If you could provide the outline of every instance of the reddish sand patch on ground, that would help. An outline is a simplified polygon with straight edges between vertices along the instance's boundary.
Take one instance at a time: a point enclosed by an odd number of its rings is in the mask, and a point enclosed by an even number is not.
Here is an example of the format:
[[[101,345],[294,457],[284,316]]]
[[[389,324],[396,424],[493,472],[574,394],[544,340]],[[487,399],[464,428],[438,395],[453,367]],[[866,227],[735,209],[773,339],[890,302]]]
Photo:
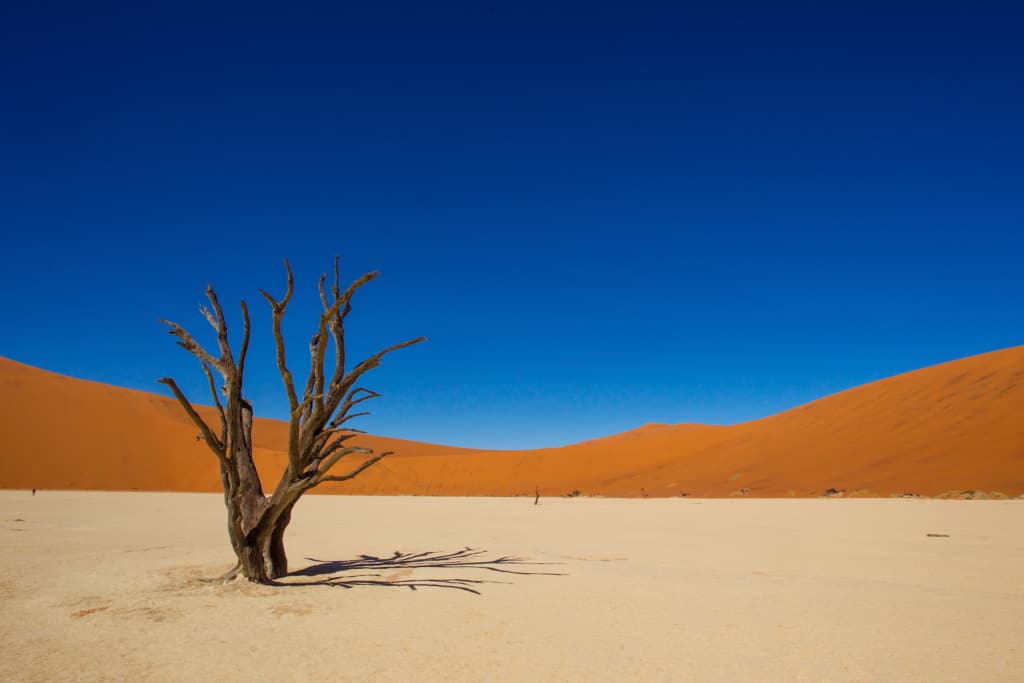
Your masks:
[[[360,437],[359,445],[396,453],[350,482],[322,486],[318,491],[340,493],[427,495],[532,495],[537,487],[543,495],[668,496],[809,497],[833,491],[838,495],[937,495],[962,490],[1017,496],[1024,491],[1024,345],[933,366],[851,389],[767,418],[733,426],[649,425],[625,433],[559,448],[518,451],[473,450],[373,436]],[[0,488],[171,491],[218,491],[216,462],[174,400],[162,396],[73,379],[0,358]],[[259,418],[254,433],[257,460],[267,487],[272,487],[284,462],[285,424]]]

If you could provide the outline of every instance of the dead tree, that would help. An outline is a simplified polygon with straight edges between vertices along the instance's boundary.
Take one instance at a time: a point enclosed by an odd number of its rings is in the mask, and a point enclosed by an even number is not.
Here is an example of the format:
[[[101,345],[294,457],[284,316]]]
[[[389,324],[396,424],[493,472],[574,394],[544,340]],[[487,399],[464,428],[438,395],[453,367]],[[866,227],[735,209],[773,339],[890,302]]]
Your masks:
[[[250,320],[246,302],[240,302],[243,324],[242,340],[237,357],[231,350],[225,316],[212,286],[205,289],[211,308],[200,306],[200,311],[216,332],[218,354],[209,353],[184,327],[164,319],[177,343],[199,359],[219,421],[219,430],[206,423],[171,377],[162,378],[195,425],[218,463],[228,517],[229,538],[238,563],[225,579],[240,575],[253,582],[267,583],[288,573],[284,537],[293,508],[302,495],[324,482],[350,480],[391,453],[374,454],[372,450],[347,444],[359,432],[348,425],[351,419],[368,413],[352,409],[380,395],[356,384],[365,373],[378,366],[385,354],[424,341],[423,336],[397,344],[376,353],[346,370],[344,322],[351,309],[351,299],[358,288],[377,277],[377,272],[366,273],[342,291],[339,286],[338,262],[335,258],[333,287],[326,287],[326,274],[319,278],[319,293],[323,308],[318,327],[309,344],[311,366],[302,394],[298,393],[286,362],[286,351],[281,325],[294,290],[293,273],[286,258],[284,263],[287,274],[287,289],[280,301],[261,289],[261,293],[271,306],[277,365],[290,405],[287,464],[272,494],[266,496],[253,457],[252,439],[253,409],[243,394],[243,378],[250,336]],[[362,460],[342,474],[331,474],[336,465],[350,456]],[[326,370],[328,350],[333,345],[333,368],[328,376]],[[224,380],[219,390],[214,371]]]

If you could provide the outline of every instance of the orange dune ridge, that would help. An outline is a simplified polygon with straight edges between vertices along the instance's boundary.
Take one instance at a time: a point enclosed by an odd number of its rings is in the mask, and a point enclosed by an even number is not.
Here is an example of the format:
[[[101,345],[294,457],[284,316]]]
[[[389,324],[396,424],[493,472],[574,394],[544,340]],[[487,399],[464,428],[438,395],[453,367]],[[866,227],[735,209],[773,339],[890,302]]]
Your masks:
[[[964,491],[1018,495],[1024,493],[1024,345],[928,367],[844,391],[770,417],[733,426],[649,425],[625,433],[558,448],[517,451],[491,451],[459,448],[367,435],[357,444],[396,453],[349,482],[325,484],[317,492],[404,495],[531,495],[538,487],[542,495],[671,496],[817,497],[831,488],[847,495],[887,495],[910,493],[932,496]],[[176,402],[163,396],[65,377],[0,358],[0,488],[184,491],[220,491],[215,461]],[[285,461],[286,425],[279,421],[257,418],[254,433],[255,453],[266,488],[274,486]]]

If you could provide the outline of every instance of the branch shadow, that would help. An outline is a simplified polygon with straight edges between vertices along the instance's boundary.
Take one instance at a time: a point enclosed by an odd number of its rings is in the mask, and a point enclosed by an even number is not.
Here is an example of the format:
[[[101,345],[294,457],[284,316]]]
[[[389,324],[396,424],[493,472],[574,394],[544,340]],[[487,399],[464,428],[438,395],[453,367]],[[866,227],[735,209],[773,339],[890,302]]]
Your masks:
[[[349,560],[321,560],[314,558],[304,558],[314,564],[288,574],[286,578],[309,577],[313,580],[277,582],[281,586],[300,586],[325,585],[346,588],[361,586],[403,587],[412,590],[423,588],[445,588],[459,590],[479,595],[478,586],[511,582],[505,581],[465,578],[437,578],[403,579],[385,576],[384,572],[396,570],[406,573],[419,569],[444,569],[483,570],[501,574],[527,576],[533,575],[552,576],[564,576],[564,573],[529,569],[527,567],[548,566],[562,563],[536,562],[517,556],[484,557],[486,550],[468,548],[448,553],[438,552],[402,553],[398,551],[388,558],[365,555]]]

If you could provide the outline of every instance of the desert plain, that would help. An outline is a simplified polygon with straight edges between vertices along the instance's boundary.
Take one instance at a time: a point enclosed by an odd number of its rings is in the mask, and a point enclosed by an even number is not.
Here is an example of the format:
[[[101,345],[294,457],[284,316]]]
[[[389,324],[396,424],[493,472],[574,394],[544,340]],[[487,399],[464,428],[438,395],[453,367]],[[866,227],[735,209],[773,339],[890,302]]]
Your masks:
[[[656,499],[508,498],[309,496],[300,502],[288,538],[292,574],[279,586],[204,583],[233,564],[223,527],[223,503],[216,494],[40,491],[0,491],[0,638],[0,679],[7,681],[106,680],[201,681],[278,680],[475,681],[479,680],[878,681],[1019,681],[1024,670],[1024,504],[1016,500],[830,499]]]

